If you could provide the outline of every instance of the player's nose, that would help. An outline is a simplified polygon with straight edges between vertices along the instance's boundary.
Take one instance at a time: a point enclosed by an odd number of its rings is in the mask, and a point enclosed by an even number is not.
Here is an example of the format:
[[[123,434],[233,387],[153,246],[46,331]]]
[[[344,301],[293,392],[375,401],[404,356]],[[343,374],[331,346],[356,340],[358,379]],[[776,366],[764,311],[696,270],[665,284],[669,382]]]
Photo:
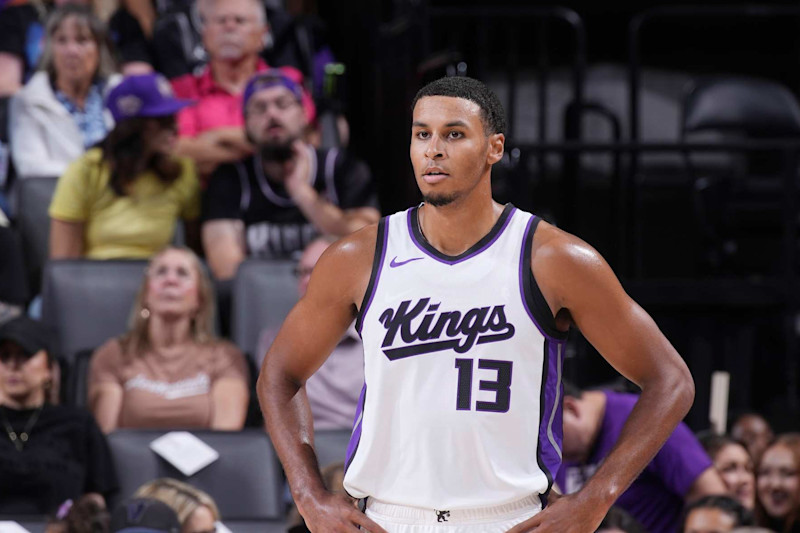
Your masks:
[[[425,154],[427,158],[434,159],[438,159],[444,157],[444,150],[442,141],[436,136],[432,136],[428,143],[426,147]]]

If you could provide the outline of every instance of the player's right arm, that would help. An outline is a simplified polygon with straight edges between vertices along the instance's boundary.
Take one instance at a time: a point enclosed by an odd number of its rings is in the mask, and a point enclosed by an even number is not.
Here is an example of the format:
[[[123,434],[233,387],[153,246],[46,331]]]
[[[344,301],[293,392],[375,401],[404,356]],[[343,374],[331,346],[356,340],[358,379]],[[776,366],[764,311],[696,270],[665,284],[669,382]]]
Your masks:
[[[377,236],[377,227],[372,225],[331,245],[322,256],[314,268],[306,294],[291,311],[264,359],[257,385],[257,392],[270,436],[286,473],[295,503],[311,532],[331,532],[358,531],[359,524],[373,533],[385,533],[385,531],[352,506],[344,497],[330,493],[323,485],[313,446],[313,426],[311,413],[304,389],[305,382],[322,364],[335,347],[355,317],[369,282]]]

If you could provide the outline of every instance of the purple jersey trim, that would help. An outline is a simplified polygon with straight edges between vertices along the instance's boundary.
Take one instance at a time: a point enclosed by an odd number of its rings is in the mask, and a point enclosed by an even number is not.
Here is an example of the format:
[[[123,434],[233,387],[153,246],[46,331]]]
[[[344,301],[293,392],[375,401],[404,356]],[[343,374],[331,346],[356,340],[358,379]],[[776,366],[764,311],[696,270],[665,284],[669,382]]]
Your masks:
[[[562,460],[563,424],[563,412],[562,408],[563,388],[561,378],[564,343],[545,341],[545,348],[546,355],[544,360],[539,431],[538,440],[537,459],[548,478],[549,485],[552,485],[554,478],[560,467]]]
[[[363,339],[362,333],[363,321],[375,295],[385,258],[388,240],[388,218],[383,218],[379,223],[375,254],[373,261],[373,265],[370,280],[362,302],[362,306],[357,315],[355,328],[359,335]]]
[[[418,228],[414,221],[417,220],[418,207],[411,208],[407,212],[407,223],[409,235],[416,247],[430,257],[444,264],[453,265],[460,263],[481,253],[490,247],[502,234],[509,223],[516,209],[513,205],[509,203],[505,207],[501,215],[489,233],[468,250],[457,256],[449,256],[441,252],[428,243],[420,233]]]
[[[347,471],[354,457],[359,445],[361,437],[363,420],[363,411],[367,386],[365,382],[360,394],[354,419],[354,424],[351,436],[347,449],[345,463],[345,472]]]
[[[525,258],[529,258],[531,251],[528,246],[528,236],[532,225],[536,220],[537,217],[533,214],[526,225],[520,257],[519,276],[519,286],[520,294],[523,306],[531,320],[542,335],[554,342],[561,343],[566,342],[566,333],[559,337],[548,332],[539,322],[536,318],[532,308],[531,307],[525,292],[525,276],[534,276],[530,270],[529,261]]]

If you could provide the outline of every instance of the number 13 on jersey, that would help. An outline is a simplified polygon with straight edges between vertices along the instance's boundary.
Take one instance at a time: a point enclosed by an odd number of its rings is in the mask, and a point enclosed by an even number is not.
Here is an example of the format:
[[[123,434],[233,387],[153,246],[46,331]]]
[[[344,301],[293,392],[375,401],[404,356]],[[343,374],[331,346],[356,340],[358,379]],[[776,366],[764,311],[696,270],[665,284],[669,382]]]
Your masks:
[[[509,361],[486,359],[478,359],[479,385],[479,390],[495,392],[495,401],[475,401],[475,411],[503,413],[509,411],[510,403],[513,362]],[[458,383],[456,399],[456,410],[472,410],[472,392],[474,368],[474,359],[455,359],[455,367],[458,372]],[[484,376],[493,379],[479,379]]]

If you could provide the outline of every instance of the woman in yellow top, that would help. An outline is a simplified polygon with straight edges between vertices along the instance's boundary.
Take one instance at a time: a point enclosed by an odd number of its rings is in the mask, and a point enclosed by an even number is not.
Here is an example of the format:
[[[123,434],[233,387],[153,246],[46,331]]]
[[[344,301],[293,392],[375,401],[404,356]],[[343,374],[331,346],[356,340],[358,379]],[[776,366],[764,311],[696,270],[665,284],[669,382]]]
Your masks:
[[[185,221],[187,241],[192,245],[197,238],[200,209],[199,185],[194,165],[191,160],[172,155],[177,129],[174,114],[194,102],[175,98],[167,80],[157,73],[127,77],[108,94],[105,104],[117,124],[106,139],[71,164],[60,178],[49,211],[51,220],[50,241],[50,258],[57,259],[85,257],[91,259],[148,258],[171,242],[178,217]]]

